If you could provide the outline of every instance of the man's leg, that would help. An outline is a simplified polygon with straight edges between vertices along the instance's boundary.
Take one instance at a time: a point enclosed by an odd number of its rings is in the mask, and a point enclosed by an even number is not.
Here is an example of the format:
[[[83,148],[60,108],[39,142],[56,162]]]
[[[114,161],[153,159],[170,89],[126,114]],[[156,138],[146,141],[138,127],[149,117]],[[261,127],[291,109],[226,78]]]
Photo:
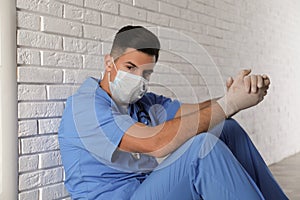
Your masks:
[[[247,134],[239,124],[233,119],[228,119],[221,123],[213,129],[210,132],[217,136],[220,135],[220,139],[225,143],[237,159],[252,178],[264,196],[268,200],[281,200],[288,199],[278,184],[275,180],[267,166],[264,161]]]
[[[179,200],[200,199],[200,195],[204,199],[212,200],[215,199],[232,200],[237,199],[249,200],[264,199],[261,193],[254,182],[245,170],[240,164],[225,144],[216,137],[208,133],[203,133],[194,137],[183,145],[159,165],[139,187],[131,198],[131,200]]]

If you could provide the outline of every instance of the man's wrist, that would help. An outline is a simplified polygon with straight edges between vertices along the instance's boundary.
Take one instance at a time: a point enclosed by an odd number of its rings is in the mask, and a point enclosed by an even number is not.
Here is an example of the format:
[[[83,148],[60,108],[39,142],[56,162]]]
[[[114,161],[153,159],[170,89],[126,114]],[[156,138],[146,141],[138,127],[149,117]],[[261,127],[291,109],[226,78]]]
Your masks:
[[[229,100],[227,96],[225,94],[224,96],[216,101],[222,109],[225,114],[226,118],[228,118],[232,116],[239,111],[238,110],[238,109],[236,105],[230,101]]]

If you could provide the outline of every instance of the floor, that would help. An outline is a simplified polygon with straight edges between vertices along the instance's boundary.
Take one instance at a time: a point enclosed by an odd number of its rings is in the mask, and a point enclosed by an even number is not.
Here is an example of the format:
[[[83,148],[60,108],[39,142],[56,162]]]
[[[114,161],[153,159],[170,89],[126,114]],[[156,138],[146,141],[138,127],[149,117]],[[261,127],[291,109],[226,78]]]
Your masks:
[[[295,155],[287,158],[280,162],[269,166],[273,174],[280,185],[289,198],[291,200],[300,200],[300,153],[299,153]]]

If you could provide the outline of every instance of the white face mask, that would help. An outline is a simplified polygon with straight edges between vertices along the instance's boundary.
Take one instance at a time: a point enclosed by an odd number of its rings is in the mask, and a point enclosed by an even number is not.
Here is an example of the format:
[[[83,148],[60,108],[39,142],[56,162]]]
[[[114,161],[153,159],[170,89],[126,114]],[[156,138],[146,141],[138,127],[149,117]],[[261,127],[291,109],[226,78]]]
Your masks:
[[[110,72],[108,75],[109,86],[111,93],[112,97],[117,103],[125,105],[134,103],[144,96],[143,95],[147,92],[148,86],[148,81],[142,77],[137,75],[131,74],[127,72],[121,70],[117,70],[115,63],[113,62],[114,67],[117,72],[117,74],[113,82],[110,81]]]

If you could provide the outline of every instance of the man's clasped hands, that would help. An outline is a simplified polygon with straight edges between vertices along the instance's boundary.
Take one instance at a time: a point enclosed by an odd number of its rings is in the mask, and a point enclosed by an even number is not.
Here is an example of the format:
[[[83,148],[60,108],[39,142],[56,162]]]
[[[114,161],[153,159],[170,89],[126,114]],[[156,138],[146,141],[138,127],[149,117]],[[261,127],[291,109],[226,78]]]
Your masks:
[[[234,78],[230,77],[226,80],[227,91],[225,95],[217,101],[224,111],[226,116],[229,117],[242,110],[256,105],[262,101],[266,95],[269,88],[270,82],[270,78],[266,75],[250,75],[251,70],[241,70]]]

